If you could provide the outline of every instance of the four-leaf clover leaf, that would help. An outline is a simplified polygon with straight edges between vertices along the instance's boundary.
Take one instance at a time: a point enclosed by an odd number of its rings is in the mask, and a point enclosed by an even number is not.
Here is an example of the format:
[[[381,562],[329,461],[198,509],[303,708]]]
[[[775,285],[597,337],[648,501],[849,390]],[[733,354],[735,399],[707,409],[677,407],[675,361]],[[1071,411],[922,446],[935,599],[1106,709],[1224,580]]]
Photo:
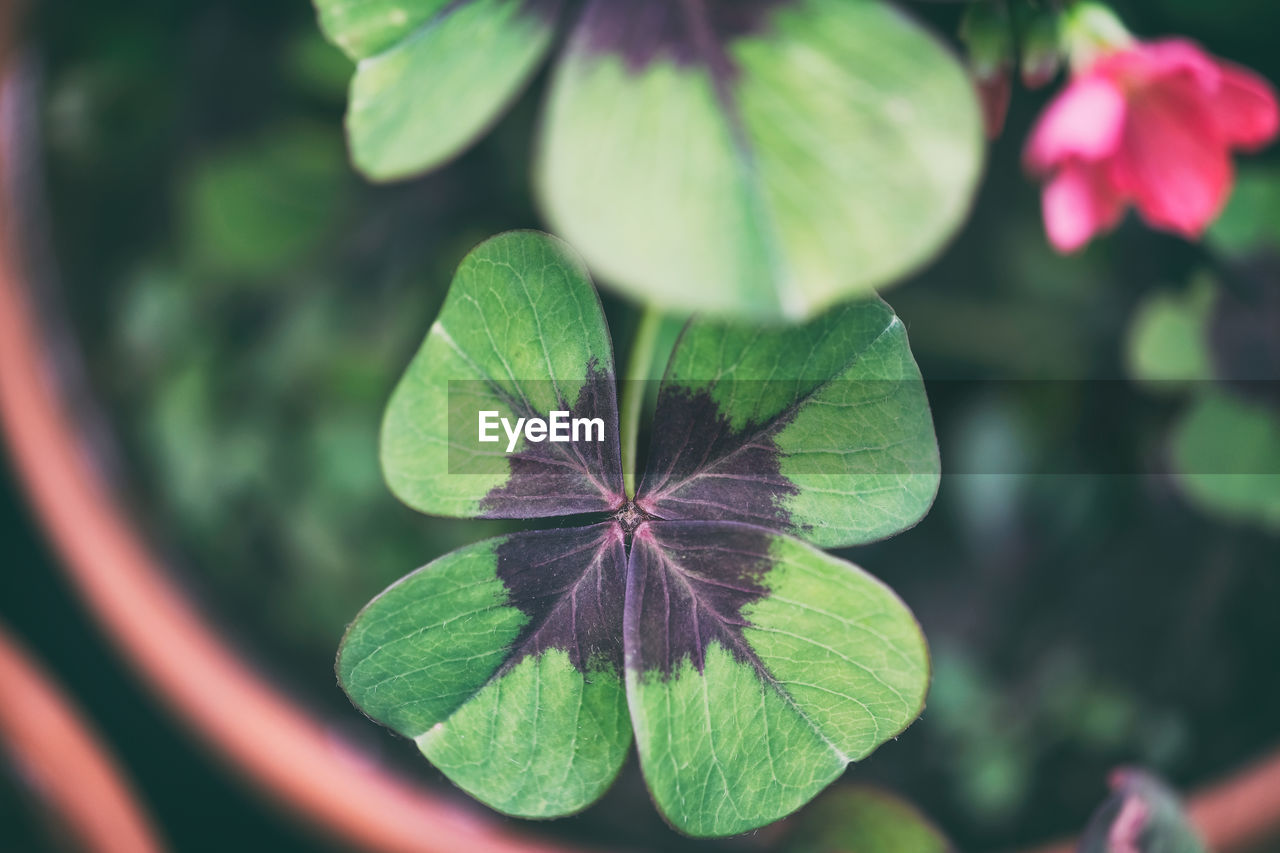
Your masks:
[[[366,714],[416,742],[425,756],[472,796],[511,816],[549,817],[574,813],[599,798],[615,778],[634,738],[646,782],[661,813],[679,830],[698,837],[739,833],[786,816],[916,718],[929,682],[926,643],[910,612],[889,588],[855,566],[818,549],[880,540],[913,524],[929,509],[939,481],[937,447],[923,385],[900,320],[877,298],[838,307],[805,325],[766,329],[695,320],[681,334],[659,390],[647,469],[633,498],[624,490],[611,342],[598,298],[583,265],[563,242],[536,232],[513,232],[488,240],[463,260],[438,319],[390,399],[382,434],[383,468],[392,490],[412,508],[435,515],[522,519],[579,516],[580,525],[512,533],[454,551],[397,582],[362,610],[342,642],[337,668],[342,687]],[[488,410],[514,422],[558,410],[604,421],[603,442],[521,441],[513,453],[476,440],[477,413]]]
[[[963,67],[943,44],[893,4],[874,0],[315,0],[321,26],[356,63],[346,122],[353,160],[373,180],[399,179],[438,167],[477,140],[515,98],[551,50],[562,21],[570,30],[551,78],[536,148],[535,179],[538,198],[548,218],[609,281],[633,297],[653,304],[767,318],[811,316],[836,302],[898,280],[930,259],[965,219],[980,171],[984,147],[976,98]]]

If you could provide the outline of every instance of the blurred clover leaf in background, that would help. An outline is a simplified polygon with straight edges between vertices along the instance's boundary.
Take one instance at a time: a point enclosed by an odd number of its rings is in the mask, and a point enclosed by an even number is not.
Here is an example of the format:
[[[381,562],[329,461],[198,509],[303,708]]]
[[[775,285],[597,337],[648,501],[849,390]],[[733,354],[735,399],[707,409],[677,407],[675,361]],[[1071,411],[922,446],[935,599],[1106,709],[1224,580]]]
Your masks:
[[[630,297],[658,306],[764,318],[807,319],[831,304],[893,282],[925,264],[957,230],[969,211],[983,157],[981,121],[974,91],[960,63],[944,45],[894,5],[880,0],[592,0],[580,4],[551,0],[315,0],[321,27],[358,64],[350,90],[347,127],[353,162],[367,177],[384,182],[436,169],[475,142],[514,100],[550,51],[562,21],[570,31],[553,71],[536,147],[535,185],[549,223],[572,242],[604,280]]]
[[[1238,192],[1207,237],[1221,269],[1196,276],[1184,294],[1154,293],[1140,305],[1131,324],[1127,349],[1130,374],[1152,387],[1187,394],[1191,402],[1171,429],[1169,460],[1175,482],[1186,497],[1205,512],[1232,521],[1247,522],[1280,532],[1280,394],[1275,377],[1280,374],[1280,340],[1274,332],[1280,325],[1280,229],[1272,212],[1280,209],[1280,174],[1269,168],[1241,170]]]
[[[955,848],[941,832],[911,804],[888,792],[864,786],[835,787],[822,796],[795,821],[780,849],[785,853],[832,853],[837,850],[852,853],[952,853]]]
[[[438,516],[556,520],[557,527],[501,535],[449,553],[388,588],[359,614],[342,642],[336,669],[343,688],[364,713],[416,742],[425,756],[468,793],[507,815],[548,818],[578,812],[602,796],[620,770],[634,736],[647,785],[661,813],[678,829],[693,836],[735,835],[786,816],[914,720],[922,708],[930,671],[925,641],[912,614],[890,589],[855,566],[819,550],[880,540],[913,525],[928,511],[939,483],[938,451],[925,391],[900,320],[877,298],[840,306],[805,325],[765,330],[694,319],[676,343],[658,393],[647,468],[634,495],[624,483],[612,344],[596,292],[581,261],[562,242],[537,232],[510,232],[483,243],[462,261],[440,314],[388,403],[381,442],[384,473],[392,492],[414,509]],[[559,410],[604,422],[603,441],[555,443],[522,437],[511,454],[482,453],[463,439],[486,409],[514,421]]]
[[[1210,391],[1196,397],[1172,436],[1171,457],[1177,481],[1187,497],[1210,513],[1232,520],[1254,522],[1270,530],[1280,532],[1280,420],[1275,409],[1222,391]]]
[[[1224,254],[1238,258],[1280,253],[1280,167],[1252,164],[1240,169],[1235,190],[1225,209],[1209,230],[1208,237],[1212,246]]]
[[[1217,285],[1210,275],[1200,275],[1191,280],[1185,294],[1163,290],[1147,296],[1136,310],[1129,329],[1126,356],[1131,375],[1154,390],[1185,391],[1192,383],[1212,379],[1213,371],[1206,330],[1217,295]]]
[[[340,142],[322,125],[298,121],[273,127],[257,138],[196,161],[184,186],[184,246],[194,267],[206,273],[243,279],[273,277],[295,266],[336,230],[349,178],[345,172]]]

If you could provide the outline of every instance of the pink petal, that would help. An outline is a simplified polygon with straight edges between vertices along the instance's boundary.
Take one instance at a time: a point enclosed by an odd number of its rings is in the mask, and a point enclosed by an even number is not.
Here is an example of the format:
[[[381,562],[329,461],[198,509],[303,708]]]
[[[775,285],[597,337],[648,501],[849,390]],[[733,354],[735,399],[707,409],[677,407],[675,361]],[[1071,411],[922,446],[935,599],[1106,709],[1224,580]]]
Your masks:
[[[1211,101],[1211,107],[1218,124],[1220,136],[1229,143],[1248,149],[1257,149],[1269,143],[1276,135],[1280,124],[1275,91],[1264,78],[1244,68],[1226,63],[1222,63],[1220,87]]]
[[[1217,61],[1191,40],[1174,38],[1149,42],[1142,44],[1129,53],[1134,57],[1134,64],[1127,69],[1131,73],[1137,73],[1149,80],[1156,81],[1173,76],[1185,76],[1201,88],[1206,95],[1217,90],[1221,74]]]
[[[1043,214],[1050,243],[1061,253],[1071,253],[1083,247],[1097,233],[1114,227],[1123,213],[1124,201],[1108,182],[1106,172],[1101,168],[1073,161],[1063,167],[1045,189],[1042,201]]]
[[[1168,39],[1144,44],[1112,59],[1113,65],[1107,72],[1113,76],[1122,75],[1149,81],[1147,85],[1172,86],[1175,79],[1196,86],[1210,102],[1216,119],[1215,127],[1222,138],[1232,144],[1248,148],[1257,148],[1271,140],[1277,133],[1277,101],[1275,91],[1265,79],[1248,69],[1215,59],[1193,42],[1183,39]]]
[[[1072,157],[1090,161],[1098,161],[1113,154],[1119,146],[1125,122],[1126,106],[1122,92],[1106,76],[1087,74],[1077,78],[1051,103],[1034,130],[1024,156],[1028,168],[1037,172],[1044,172]]]
[[[1119,191],[1131,196],[1148,224],[1196,238],[1221,210],[1231,187],[1232,173],[1226,142],[1220,136],[1206,100],[1185,86],[1163,84],[1152,86],[1130,102],[1130,115],[1119,154],[1111,161],[1110,178]]]

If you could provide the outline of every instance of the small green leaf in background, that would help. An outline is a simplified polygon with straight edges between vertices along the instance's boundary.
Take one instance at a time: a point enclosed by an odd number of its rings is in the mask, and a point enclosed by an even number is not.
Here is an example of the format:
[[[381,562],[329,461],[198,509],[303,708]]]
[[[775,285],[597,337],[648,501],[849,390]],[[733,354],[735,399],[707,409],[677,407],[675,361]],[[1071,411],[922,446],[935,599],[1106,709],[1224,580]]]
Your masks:
[[[1134,850],[1143,853],[1207,853],[1207,849],[1188,820],[1176,795],[1159,780],[1141,770],[1123,769],[1113,772],[1111,782],[1112,794],[1095,813],[1080,840],[1077,853],[1127,853]]]
[[[1129,328],[1126,352],[1129,372],[1134,377],[1150,384],[1153,388],[1166,387],[1185,388],[1188,383],[1212,378],[1207,327],[1217,292],[1216,283],[1208,275],[1195,278],[1185,293],[1156,292],[1146,297],[1136,310]]]
[[[955,232],[967,213],[982,159],[980,120],[973,90],[962,67],[945,47],[898,9],[877,0],[791,0],[783,3],[697,2],[618,3],[595,0],[584,11],[553,82],[539,155],[539,190],[550,221],[609,282],[631,296],[659,305],[770,318],[811,316],[834,302],[892,282],[919,267]]]
[[[1248,520],[1274,531],[1280,531],[1280,420],[1274,408],[1221,391],[1209,391],[1197,397],[1175,430],[1172,440],[1172,458],[1175,479],[1188,498],[1207,511],[1230,520]]]
[[[315,0],[323,30],[359,64],[351,85],[347,127],[353,161],[370,179],[393,180],[436,168],[480,137],[511,103],[539,65],[553,40],[559,0],[385,0],[356,3],[345,0]]]
[[[868,787],[836,787],[822,796],[796,818],[781,847],[783,853],[951,853],[953,846],[914,806],[888,792]]]
[[[1206,236],[1211,245],[1230,256],[1241,257],[1266,249],[1280,253],[1280,167],[1249,165],[1240,169],[1228,204],[1221,215],[1210,228]]]
[[[1168,458],[1173,480],[1184,497],[1201,510],[1224,521],[1248,523],[1280,532],[1280,418],[1271,371],[1276,351],[1272,320],[1280,303],[1269,289],[1274,283],[1274,261],[1259,255],[1246,269],[1258,278],[1243,277],[1238,288],[1262,287],[1247,299],[1221,286],[1207,273],[1197,277],[1183,295],[1156,293],[1139,305],[1128,331],[1129,373],[1157,390],[1183,391],[1189,399],[1170,430]],[[1247,259],[1259,244],[1241,242],[1235,246]]]
[[[341,210],[339,203],[348,181],[340,137],[327,127],[305,123],[278,126],[251,142],[213,154],[196,165],[183,190],[184,221],[182,241],[194,269],[210,274],[243,277],[266,277],[289,269],[324,240],[336,226]]]

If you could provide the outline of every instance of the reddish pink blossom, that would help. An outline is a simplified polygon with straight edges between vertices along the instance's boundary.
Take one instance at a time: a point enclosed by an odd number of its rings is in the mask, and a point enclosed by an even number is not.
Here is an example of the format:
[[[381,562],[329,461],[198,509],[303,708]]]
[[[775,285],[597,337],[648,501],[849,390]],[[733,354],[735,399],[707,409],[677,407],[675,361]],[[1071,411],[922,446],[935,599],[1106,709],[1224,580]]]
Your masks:
[[[1071,252],[1085,245],[1095,234],[1116,226],[1129,203],[1135,206],[1150,226],[1197,238],[1222,210],[1232,185],[1231,151],[1258,149],[1275,137],[1279,120],[1275,92],[1265,79],[1246,69],[1213,58],[1189,41],[1173,39],[1131,45],[1104,55],[1077,74],[1039,120],[1024,154],[1028,170],[1049,180],[1043,194],[1043,213],[1050,241],[1061,252]]]

